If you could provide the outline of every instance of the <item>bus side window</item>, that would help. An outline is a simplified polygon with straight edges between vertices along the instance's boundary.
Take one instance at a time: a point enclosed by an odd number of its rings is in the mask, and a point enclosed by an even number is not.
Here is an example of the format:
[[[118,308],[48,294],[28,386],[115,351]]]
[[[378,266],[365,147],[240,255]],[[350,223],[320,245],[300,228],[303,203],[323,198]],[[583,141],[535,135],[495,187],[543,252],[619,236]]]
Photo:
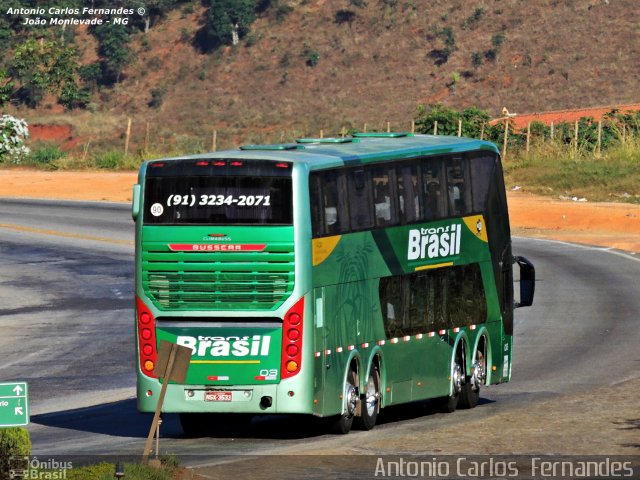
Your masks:
[[[420,208],[419,199],[418,176],[417,165],[411,164],[399,166],[396,171],[398,195],[398,199],[400,214],[400,219],[402,224],[411,223],[418,221]]]
[[[467,155],[467,160],[470,164],[469,169],[471,173],[471,181],[473,196],[472,212],[482,212],[485,208],[486,203],[497,160],[495,154],[481,153],[475,152]]]
[[[311,211],[312,231],[313,238],[323,235],[325,232],[325,219],[324,210],[322,202],[322,190],[320,186],[320,179],[318,174],[312,173],[310,176],[309,186],[310,206]]]
[[[453,158],[448,164],[446,169],[447,175],[447,185],[449,208],[449,214],[455,216],[464,215],[471,212],[472,208],[470,198],[471,200],[470,182],[468,182],[469,176],[466,171],[467,162],[460,158]]]
[[[397,224],[397,215],[395,211],[395,203],[392,199],[390,173],[388,168],[373,168],[372,173],[373,191],[375,210],[375,222],[376,226],[385,226]]]
[[[442,193],[442,167],[440,159],[425,159],[421,166],[422,173],[423,203],[423,211],[422,218],[426,220],[438,219],[446,216],[445,211]]]
[[[348,225],[347,221],[347,201],[345,179],[343,173],[334,170],[312,175],[310,183],[310,195],[313,232],[314,236],[331,235],[339,234],[345,231]]]
[[[350,226],[351,230],[361,230],[373,227],[372,209],[372,197],[370,175],[366,170],[359,169],[348,172],[348,190],[350,218]]]
[[[403,276],[393,276],[380,278],[379,291],[379,295],[385,332],[387,338],[392,338],[402,336],[404,316],[403,287],[402,289]]]
[[[428,331],[429,323],[429,273],[423,272],[409,276],[410,284],[410,291],[409,314],[411,322],[411,335]]]

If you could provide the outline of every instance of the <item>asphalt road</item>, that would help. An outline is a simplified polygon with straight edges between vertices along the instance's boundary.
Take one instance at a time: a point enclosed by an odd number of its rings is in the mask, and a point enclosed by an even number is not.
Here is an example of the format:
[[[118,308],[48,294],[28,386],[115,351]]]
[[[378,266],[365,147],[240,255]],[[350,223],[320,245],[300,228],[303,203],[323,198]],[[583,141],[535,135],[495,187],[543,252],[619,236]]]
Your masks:
[[[142,450],[152,416],[137,414],[134,397],[133,288],[133,227],[128,206],[115,204],[30,201],[1,199],[0,210],[0,381],[29,381],[31,397],[31,434],[34,456],[68,455],[139,454]],[[484,388],[480,405],[472,411],[459,411],[451,415],[437,414],[427,403],[387,410],[373,432],[353,432],[347,436],[328,436],[315,423],[292,417],[256,418],[249,427],[229,427],[206,439],[184,439],[175,415],[166,415],[162,427],[162,451],[180,455],[190,464],[208,463],[211,459],[243,453],[288,454],[352,444],[355,439],[380,438],[406,430],[431,428],[475,418],[490,418],[502,410],[522,408],[540,399],[569,394],[640,377],[637,348],[640,343],[637,314],[640,309],[640,259],[618,251],[549,241],[515,238],[514,253],[528,257],[536,266],[537,283],[534,307],[516,311],[513,377],[511,383]]]

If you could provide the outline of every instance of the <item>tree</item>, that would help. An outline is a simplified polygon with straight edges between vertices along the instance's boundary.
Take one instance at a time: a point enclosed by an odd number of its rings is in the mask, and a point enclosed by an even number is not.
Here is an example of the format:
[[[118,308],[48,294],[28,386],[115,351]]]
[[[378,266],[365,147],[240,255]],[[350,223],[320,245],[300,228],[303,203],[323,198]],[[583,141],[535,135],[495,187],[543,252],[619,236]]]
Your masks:
[[[7,71],[4,69],[0,69],[0,107],[4,105],[11,97],[14,91],[15,84],[10,78]]]
[[[249,31],[250,26],[253,22],[255,18],[256,0],[207,0],[209,7],[204,24],[198,32],[195,40],[196,44],[202,51],[207,52],[214,50],[220,46],[232,43],[236,34],[238,38],[243,38]]]
[[[100,44],[98,51],[100,58],[100,64],[102,71],[102,83],[109,85],[119,82],[124,68],[133,60],[133,54],[128,46],[130,36],[126,26],[117,24],[105,23],[95,27],[94,33]]]
[[[481,110],[476,107],[469,107],[462,111],[461,113],[453,109],[438,103],[431,105],[419,105],[417,109],[416,130],[420,133],[432,133],[434,129],[434,123],[438,121],[437,133],[440,135],[457,135],[458,129],[458,122],[462,119],[462,136],[473,138],[478,138],[484,124],[486,128],[491,116],[486,112]]]
[[[72,47],[64,47],[55,41],[39,42],[34,39],[30,39],[17,47],[14,57],[10,64],[10,72],[14,80],[18,82],[19,86],[16,94],[18,98],[31,107],[36,107],[42,100],[46,93],[52,93],[57,96],[64,90],[77,83],[77,71],[78,67],[76,50]]]

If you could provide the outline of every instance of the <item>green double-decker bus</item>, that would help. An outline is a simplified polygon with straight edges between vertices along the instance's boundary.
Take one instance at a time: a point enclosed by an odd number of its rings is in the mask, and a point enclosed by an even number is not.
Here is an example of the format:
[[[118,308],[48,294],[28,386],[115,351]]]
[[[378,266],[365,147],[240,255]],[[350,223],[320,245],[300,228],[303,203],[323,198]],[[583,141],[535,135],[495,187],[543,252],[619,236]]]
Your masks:
[[[345,138],[302,139],[290,144],[245,146],[237,150],[149,161],[142,165],[134,191],[133,214],[136,224],[136,306],[138,410],[154,412],[162,383],[153,373],[161,339],[190,348],[192,353],[185,384],[169,383],[162,411],[179,413],[185,432],[194,433],[217,414],[231,419],[241,414],[306,414],[329,418],[335,431],[347,434],[354,423],[371,430],[382,407],[433,398],[447,411],[476,406],[481,386],[509,381],[511,374],[514,307],[532,304],[535,274],[532,263],[512,254],[505,188],[498,151],[492,143],[464,138],[393,133],[364,133]],[[520,300],[514,302],[513,264],[519,264]]]

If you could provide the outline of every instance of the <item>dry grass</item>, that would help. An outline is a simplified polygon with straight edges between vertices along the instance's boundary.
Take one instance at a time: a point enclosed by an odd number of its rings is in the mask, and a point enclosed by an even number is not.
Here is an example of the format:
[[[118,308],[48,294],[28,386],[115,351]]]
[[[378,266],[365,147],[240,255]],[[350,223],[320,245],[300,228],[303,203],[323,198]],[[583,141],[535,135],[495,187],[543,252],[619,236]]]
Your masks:
[[[592,201],[620,201],[640,204],[640,137],[627,138],[624,143],[620,141],[601,155],[583,148],[575,150],[572,146],[547,143],[536,145],[530,153],[522,152],[513,160],[505,162],[505,173],[508,185],[525,187],[532,192],[556,196],[585,198]]]

